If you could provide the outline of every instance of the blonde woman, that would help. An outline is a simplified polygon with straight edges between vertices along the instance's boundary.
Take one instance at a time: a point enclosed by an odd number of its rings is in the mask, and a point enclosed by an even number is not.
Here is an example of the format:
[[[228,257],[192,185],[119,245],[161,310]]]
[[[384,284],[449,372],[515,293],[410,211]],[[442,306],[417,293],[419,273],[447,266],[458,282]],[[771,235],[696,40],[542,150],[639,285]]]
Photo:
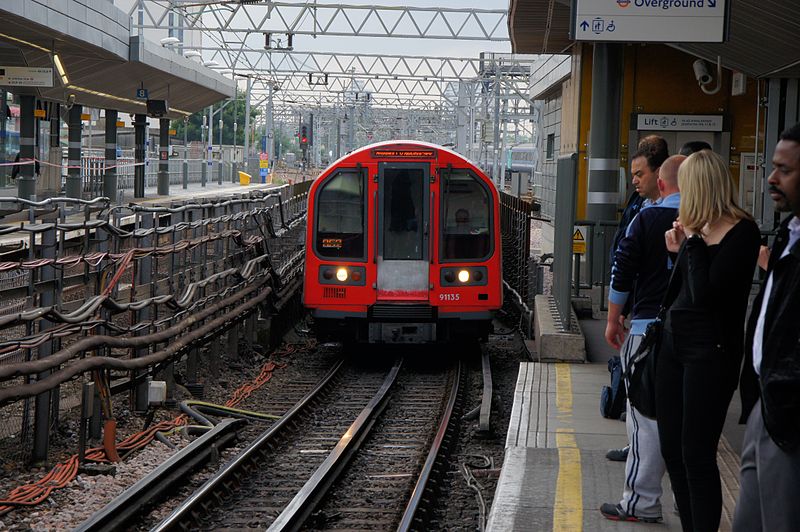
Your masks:
[[[730,400],[736,387],[743,354],[744,319],[760,242],[760,233],[751,216],[736,205],[736,189],[725,162],[709,149],[692,154],[680,167],[677,178],[680,191],[679,219],[665,235],[667,249],[674,254],[684,247],[679,256],[677,278],[665,324],[662,348],[659,353],[656,389],[659,437],[684,530],[697,532],[718,531],[721,512],[721,486],[716,461],[716,451]]]

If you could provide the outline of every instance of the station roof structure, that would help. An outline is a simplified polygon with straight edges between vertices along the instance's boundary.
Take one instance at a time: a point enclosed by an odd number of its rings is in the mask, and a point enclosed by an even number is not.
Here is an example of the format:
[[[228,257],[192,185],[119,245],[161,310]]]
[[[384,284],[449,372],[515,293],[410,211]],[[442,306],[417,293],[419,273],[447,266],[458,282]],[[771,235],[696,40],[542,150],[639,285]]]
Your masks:
[[[233,81],[195,61],[172,52],[159,44],[131,33],[130,17],[108,0],[4,0],[0,5],[0,17],[4,21],[0,33],[0,66],[50,67],[54,69],[54,87],[13,88],[15,93],[34,94],[39,98],[64,102],[73,93],[76,103],[95,108],[108,108],[130,113],[146,113],[145,100],[136,99],[136,88],[148,88],[150,99],[166,99],[170,109],[168,118],[177,118],[189,115],[215,102],[234,95],[235,85]],[[54,53],[58,55],[67,75],[68,83],[62,83],[54,64]]]
[[[777,0],[728,0],[730,4],[730,39],[726,43],[671,44],[676,48],[715,63],[718,56],[725,67],[737,70],[755,78],[778,77],[800,78],[800,41],[796,38],[797,22],[800,18],[800,3]],[[512,49],[515,53],[564,53],[574,42],[569,37],[571,0],[510,0],[508,20]]]

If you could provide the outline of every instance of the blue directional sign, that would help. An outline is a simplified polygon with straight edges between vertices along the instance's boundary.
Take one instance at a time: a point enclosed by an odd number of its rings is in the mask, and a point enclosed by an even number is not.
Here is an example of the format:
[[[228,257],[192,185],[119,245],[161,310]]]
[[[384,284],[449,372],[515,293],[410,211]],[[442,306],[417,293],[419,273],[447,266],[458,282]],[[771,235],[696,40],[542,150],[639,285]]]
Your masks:
[[[644,42],[674,43],[679,42],[723,42],[727,39],[729,0],[573,0],[572,38],[579,41]]]

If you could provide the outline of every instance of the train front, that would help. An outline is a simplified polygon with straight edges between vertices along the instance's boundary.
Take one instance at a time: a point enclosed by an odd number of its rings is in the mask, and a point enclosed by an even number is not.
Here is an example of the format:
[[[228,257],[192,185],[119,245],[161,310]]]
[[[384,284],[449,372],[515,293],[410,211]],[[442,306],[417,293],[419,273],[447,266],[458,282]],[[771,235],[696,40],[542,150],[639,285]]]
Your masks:
[[[366,343],[419,343],[442,342],[489,335],[493,313],[502,306],[501,260],[498,194],[491,182],[481,171],[457,153],[432,144],[412,142],[389,142],[366,146],[333,163],[310,188],[303,299],[314,318],[319,339]]]

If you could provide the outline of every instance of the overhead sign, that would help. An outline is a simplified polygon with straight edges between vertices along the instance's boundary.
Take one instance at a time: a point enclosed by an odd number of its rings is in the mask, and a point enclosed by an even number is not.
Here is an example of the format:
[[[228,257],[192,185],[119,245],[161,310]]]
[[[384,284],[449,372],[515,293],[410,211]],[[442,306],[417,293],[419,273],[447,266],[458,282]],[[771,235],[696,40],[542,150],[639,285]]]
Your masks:
[[[718,132],[723,131],[724,123],[724,117],[721,115],[688,115],[666,114],[636,114],[636,129],[650,131],[695,131]]]
[[[37,87],[53,87],[53,68],[48,68],[13,66],[0,66],[0,86]]]
[[[571,38],[580,41],[645,42],[675,43],[680,42],[724,42],[727,37],[729,0],[573,0]]]
[[[138,88],[136,91],[136,98],[141,99],[147,99],[149,98],[149,94],[148,89],[142,88]]]
[[[584,237],[580,229],[576,228],[573,234],[572,241],[572,246],[573,254],[586,254],[586,242]]]

